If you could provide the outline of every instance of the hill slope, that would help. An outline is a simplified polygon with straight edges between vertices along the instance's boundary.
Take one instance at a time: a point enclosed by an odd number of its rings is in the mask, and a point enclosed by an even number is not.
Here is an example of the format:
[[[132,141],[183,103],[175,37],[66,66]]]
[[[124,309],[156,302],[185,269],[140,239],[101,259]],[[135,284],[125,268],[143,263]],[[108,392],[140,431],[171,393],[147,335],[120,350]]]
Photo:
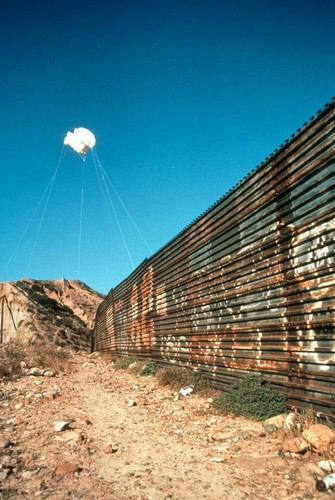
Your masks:
[[[97,308],[104,296],[90,288],[82,282],[74,280],[41,280],[23,279],[19,281],[0,283],[0,342],[7,342],[15,336],[25,340],[32,339],[44,340],[64,347],[68,346],[76,349],[89,349],[91,340],[91,332],[93,328]]]

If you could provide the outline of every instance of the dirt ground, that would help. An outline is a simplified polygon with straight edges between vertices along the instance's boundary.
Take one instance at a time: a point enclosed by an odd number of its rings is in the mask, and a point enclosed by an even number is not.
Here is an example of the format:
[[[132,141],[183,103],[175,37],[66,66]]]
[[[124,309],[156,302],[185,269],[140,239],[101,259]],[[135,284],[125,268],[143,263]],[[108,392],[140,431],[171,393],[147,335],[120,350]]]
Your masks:
[[[115,370],[110,362],[95,355],[75,354],[68,370],[55,376],[25,376],[14,381],[0,383],[0,499],[96,499],[126,500],[131,499],[247,499],[326,499],[335,497],[334,492],[320,493],[315,488],[315,466],[321,457],[312,453],[287,459],[281,452],[282,437],[279,432],[267,433],[261,423],[242,418],[216,414],[212,408],[208,396],[193,395],[176,400],[176,393],[167,387],[159,386],[155,376],[140,377],[127,370]]]

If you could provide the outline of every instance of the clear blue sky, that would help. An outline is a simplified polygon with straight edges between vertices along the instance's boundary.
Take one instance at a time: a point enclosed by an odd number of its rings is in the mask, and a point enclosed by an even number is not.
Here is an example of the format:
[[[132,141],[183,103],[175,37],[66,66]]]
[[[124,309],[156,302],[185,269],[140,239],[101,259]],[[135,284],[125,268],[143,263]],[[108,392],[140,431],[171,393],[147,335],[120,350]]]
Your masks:
[[[113,211],[105,205],[95,172],[92,151],[85,162],[67,147],[47,201],[43,196],[58,164],[66,131],[79,126],[88,127],[96,136],[98,157],[127,209],[152,251],[156,251],[223,195],[334,96],[335,68],[335,2],[331,0],[249,0],[89,1],[3,0],[1,14],[1,71],[0,82],[1,130],[0,139],[1,193],[0,216],[0,282],[27,277],[38,279],[77,278],[105,294],[133,270],[118,227],[119,223],[134,265],[151,255],[111,188],[110,193],[118,223],[112,220]]]

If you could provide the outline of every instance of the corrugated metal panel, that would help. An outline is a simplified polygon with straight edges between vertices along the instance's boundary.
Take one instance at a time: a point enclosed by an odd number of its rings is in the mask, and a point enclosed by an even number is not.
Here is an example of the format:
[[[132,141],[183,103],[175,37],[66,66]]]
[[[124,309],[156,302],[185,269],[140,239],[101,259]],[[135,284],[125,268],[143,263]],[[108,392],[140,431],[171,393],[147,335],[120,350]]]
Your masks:
[[[153,256],[141,264],[132,274],[110,293],[98,310],[94,342],[95,349],[108,349],[120,355],[136,354],[167,362],[193,366],[205,371],[215,386],[224,387],[243,375],[252,372],[262,373],[287,394],[292,403],[330,413],[334,407],[335,355],[334,339],[335,283],[334,273],[335,253],[334,233],[335,183],[335,129],[334,125],[335,105],[334,100],[241,182]]]

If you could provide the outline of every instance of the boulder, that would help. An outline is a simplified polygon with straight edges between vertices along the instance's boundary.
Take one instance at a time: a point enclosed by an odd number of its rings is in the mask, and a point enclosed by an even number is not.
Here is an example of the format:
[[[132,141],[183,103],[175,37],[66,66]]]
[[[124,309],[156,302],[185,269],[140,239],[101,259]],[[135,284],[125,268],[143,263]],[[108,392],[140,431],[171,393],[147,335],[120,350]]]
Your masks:
[[[330,445],[335,441],[335,434],[333,430],[327,426],[323,424],[313,424],[303,431],[303,438],[319,452],[324,452],[328,450]]]

